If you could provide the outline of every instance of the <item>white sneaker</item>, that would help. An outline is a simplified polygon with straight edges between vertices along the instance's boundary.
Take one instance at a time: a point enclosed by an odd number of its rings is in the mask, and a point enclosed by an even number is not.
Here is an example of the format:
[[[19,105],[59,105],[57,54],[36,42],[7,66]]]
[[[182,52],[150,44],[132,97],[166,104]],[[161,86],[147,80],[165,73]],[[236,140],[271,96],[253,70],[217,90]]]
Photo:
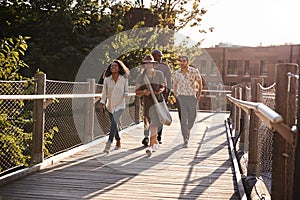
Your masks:
[[[105,146],[105,149],[103,151],[104,153],[109,154],[110,149],[111,145],[111,143],[112,142],[108,141]]]
[[[154,152],[159,148],[160,144],[156,143],[158,144],[154,144],[152,150]]]
[[[152,147],[148,147],[146,151],[147,156],[151,156],[152,154]]]

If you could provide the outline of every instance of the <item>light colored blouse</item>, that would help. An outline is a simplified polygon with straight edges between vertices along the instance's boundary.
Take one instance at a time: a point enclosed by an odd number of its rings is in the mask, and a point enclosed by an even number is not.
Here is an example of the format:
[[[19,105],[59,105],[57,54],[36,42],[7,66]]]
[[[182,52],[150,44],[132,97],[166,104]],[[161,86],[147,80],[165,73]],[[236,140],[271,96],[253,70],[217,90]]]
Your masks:
[[[104,79],[102,92],[102,96],[100,102],[101,103],[105,104],[107,110],[111,113],[115,112],[121,109],[125,109],[126,105],[126,97],[128,94],[128,79],[121,75],[120,74],[116,82],[113,80],[112,76],[106,77]]]
[[[196,81],[197,81],[202,78],[198,70],[198,69],[188,66],[188,68],[187,73],[182,72],[182,70],[180,69],[176,71],[175,70],[174,78],[174,82],[177,82],[177,91],[175,91],[177,94],[177,96],[181,95],[188,96],[196,96],[197,91],[196,88]]]

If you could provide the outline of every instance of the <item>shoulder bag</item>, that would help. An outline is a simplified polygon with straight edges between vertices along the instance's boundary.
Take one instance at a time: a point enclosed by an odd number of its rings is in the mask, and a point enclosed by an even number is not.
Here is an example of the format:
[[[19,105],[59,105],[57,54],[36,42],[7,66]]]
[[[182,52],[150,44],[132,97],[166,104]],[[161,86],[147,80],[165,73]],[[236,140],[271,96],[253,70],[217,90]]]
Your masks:
[[[170,126],[172,122],[172,118],[168,108],[164,99],[164,97],[162,102],[158,102],[158,101],[154,93],[153,89],[149,80],[147,76],[147,75],[144,76],[144,80],[146,84],[146,85],[150,91],[152,97],[154,102],[155,109],[159,118],[159,119],[162,124]]]

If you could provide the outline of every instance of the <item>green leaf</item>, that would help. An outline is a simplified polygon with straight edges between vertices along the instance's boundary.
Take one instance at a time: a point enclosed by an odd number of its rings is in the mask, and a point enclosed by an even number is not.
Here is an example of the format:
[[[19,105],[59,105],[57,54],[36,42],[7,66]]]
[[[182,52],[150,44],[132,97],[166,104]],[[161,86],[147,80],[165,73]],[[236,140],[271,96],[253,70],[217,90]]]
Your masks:
[[[59,132],[59,128],[56,126],[52,128],[54,129],[53,130],[57,132]]]
[[[27,44],[21,44],[20,47],[24,50],[28,49],[27,48]]]

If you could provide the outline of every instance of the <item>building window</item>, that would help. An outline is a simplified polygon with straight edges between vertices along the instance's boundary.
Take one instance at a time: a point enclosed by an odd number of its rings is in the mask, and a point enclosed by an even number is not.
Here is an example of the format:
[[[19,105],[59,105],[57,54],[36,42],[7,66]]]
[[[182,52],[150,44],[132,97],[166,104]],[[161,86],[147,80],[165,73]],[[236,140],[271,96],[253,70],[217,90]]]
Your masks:
[[[260,63],[260,75],[262,76],[266,76],[267,74],[267,72],[268,60],[261,60]]]
[[[237,60],[228,60],[227,71],[227,75],[238,75],[238,71],[237,64],[238,63]]]
[[[215,65],[216,61],[212,62],[211,61],[210,74],[211,75],[216,75],[217,73],[217,67],[216,63]]]
[[[277,63],[284,63],[284,60],[277,60]]]
[[[244,63],[244,75],[250,75],[250,61],[249,60],[245,60]]]
[[[201,60],[200,63],[200,74],[205,75],[207,74],[207,61],[205,60]]]

